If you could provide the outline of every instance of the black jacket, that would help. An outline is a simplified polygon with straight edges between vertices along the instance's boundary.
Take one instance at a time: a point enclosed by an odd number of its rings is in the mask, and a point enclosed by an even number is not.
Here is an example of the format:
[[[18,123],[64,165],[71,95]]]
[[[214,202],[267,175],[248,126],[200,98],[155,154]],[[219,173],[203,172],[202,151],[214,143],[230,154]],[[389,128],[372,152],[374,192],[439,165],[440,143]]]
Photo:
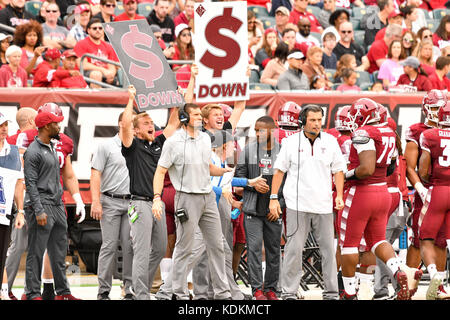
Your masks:
[[[172,19],[167,15],[162,23],[158,18],[157,18],[155,10],[152,10],[147,18],[147,20],[150,25],[155,24],[159,26],[161,28],[162,32],[162,40],[167,43],[169,43],[175,40],[175,25]]]
[[[36,19],[34,15],[24,9],[20,11],[8,4],[5,8],[0,11],[0,23],[14,28],[18,26],[19,25],[26,23],[30,20],[32,19]],[[0,31],[9,34],[14,34],[5,30]]]

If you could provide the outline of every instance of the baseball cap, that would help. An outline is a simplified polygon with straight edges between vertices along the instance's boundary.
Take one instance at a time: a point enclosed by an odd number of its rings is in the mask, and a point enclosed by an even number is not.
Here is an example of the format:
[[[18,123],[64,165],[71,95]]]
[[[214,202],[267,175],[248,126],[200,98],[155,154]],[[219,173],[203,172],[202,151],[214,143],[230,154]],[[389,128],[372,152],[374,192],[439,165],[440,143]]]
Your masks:
[[[185,29],[191,29],[187,24],[181,23],[182,24],[178,24],[175,28],[175,36],[178,37],[181,32]]]
[[[304,54],[300,51],[295,51],[291,53],[287,56],[287,59],[292,59],[290,58],[297,59],[301,59],[305,58]]]
[[[86,11],[90,11],[90,7],[86,4],[83,4],[76,6],[75,11],[74,9],[75,14],[80,14]]]
[[[47,50],[46,51],[44,55],[45,59],[51,61],[61,57],[61,54],[59,50],[55,48],[52,48]]]
[[[4,39],[8,39],[10,43],[13,39],[12,35],[7,35],[3,33],[0,33],[0,41],[3,41]]]
[[[150,26],[153,33],[158,32],[162,32],[161,28],[157,25],[155,24],[151,24]]]
[[[138,2],[135,0],[123,0],[123,4],[127,4],[129,2],[133,1],[134,2]]]
[[[218,130],[210,137],[211,139],[211,146],[212,148],[216,148],[220,147],[230,141],[234,141],[234,139],[233,137],[228,131],[224,130]]]
[[[6,122],[6,121],[11,122],[4,114],[0,112],[0,125],[1,125]]]
[[[62,59],[63,58],[74,57],[78,57],[74,50],[73,49],[70,49],[65,51],[61,54]]]
[[[287,16],[291,15],[290,14],[289,8],[288,10],[287,8],[283,6],[279,6],[276,10],[275,13],[280,12]]]
[[[38,128],[44,127],[46,125],[55,122],[60,122],[64,120],[64,116],[56,116],[55,114],[48,112],[41,112],[40,114],[39,112],[35,118],[35,123]]]
[[[414,68],[415,69],[419,68],[420,64],[420,62],[417,57],[412,56],[410,56],[403,61],[399,63],[402,66],[409,66]]]
[[[390,13],[388,17],[388,19],[398,16],[402,14],[398,9],[396,9]]]

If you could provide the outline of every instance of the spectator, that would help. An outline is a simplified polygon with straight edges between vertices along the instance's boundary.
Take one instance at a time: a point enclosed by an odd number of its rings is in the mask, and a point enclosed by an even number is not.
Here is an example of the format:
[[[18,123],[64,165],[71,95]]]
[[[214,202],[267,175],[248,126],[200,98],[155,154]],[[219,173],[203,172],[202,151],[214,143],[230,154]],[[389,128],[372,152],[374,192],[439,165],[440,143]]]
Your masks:
[[[417,33],[417,41],[418,43],[428,40],[432,41],[433,33],[428,27],[422,27]],[[437,58],[438,57],[440,56],[440,48],[436,46],[433,43],[433,56]],[[417,45],[415,49],[417,50]]]
[[[0,33],[0,68],[3,64],[7,64],[7,59],[6,61],[5,53],[9,46],[10,46],[10,42],[11,42],[13,38],[11,35],[7,35],[3,33]]]
[[[310,88],[310,90],[323,92],[323,91],[327,90],[327,81],[322,77],[316,75],[311,81]]]
[[[253,56],[255,55],[257,50],[262,46],[262,36],[264,32],[264,28],[260,20],[256,19],[255,13],[251,10],[247,11],[248,33],[248,48],[251,52]]]
[[[436,61],[436,68],[435,73],[429,76],[429,79],[432,85],[433,90],[434,89],[445,90],[450,91],[450,80],[447,76],[447,74],[450,70],[450,57],[446,56],[440,56]]]
[[[276,9],[275,14],[275,28],[277,32],[279,38],[281,41],[283,37],[283,33],[286,28],[286,26],[289,22],[289,18],[290,12],[285,6],[281,6]]]
[[[173,19],[181,13],[184,9],[184,1],[182,0],[167,0],[169,1],[168,12],[169,17],[173,20]],[[150,1],[152,0],[148,0],[146,1]]]
[[[339,34],[340,25],[345,22],[349,22],[350,20],[350,15],[348,11],[344,9],[337,9],[330,15],[329,22],[329,26],[323,31],[322,36],[327,33],[329,32],[333,32],[334,33],[336,37],[336,41],[339,42],[340,40],[340,32]]]
[[[375,37],[378,31],[384,28],[388,25],[388,17],[395,9],[393,0],[377,0],[377,5],[380,11],[376,12],[372,11],[364,15],[361,20],[360,26],[362,30],[365,30],[364,42],[366,46],[370,46],[374,43]]]
[[[287,70],[279,76],[276,86],[277,90],[309,90],[309,83],[305,81],[306,78],[302,78],[302,72],[301,68],[304,62],[305,57],[301,51],[297,49],[294,49],[288,53],[287,59],[289,66],[288,70]],[[303,82],[300,80],[305,80]]]
[[[27,72],[29,81],[33,79],[32,71],[35,67],[43,61],[41,56],[45,49],[42,45],[43,39],[43,30],[41,25],[35,21],[30,21],[29,23],[23,24],[17,27],[14,36],[14,44],[22,48],[22,52],[21,65]]]
[[[396,24],[404,28],[404,25],[402,13],[399,10],[395,9],[388,17],[388,25]],[[381,40],[384,38],[386,30],[386,28],[383,28],[376,33],[375,40]],[[404,31],[409,30],[405,28]]]
[[[60,63],[61,54],[59,50],[55,48],[51,49],[47,49],[44,54],[44,59],[32,72],[34,76],[33,81],[33,87],[49,87],[52,80],[56,77],[60,75],[60,72],[56,71],[56,70]]]
[[[19,87],[27,87],[27,74],[25,70],[20,66],[22,51],[19,46],[12,45],[7,49],[5,53],[5,57],[8,63],[4,65],[0,68],[0,87],[6,87],[10,88]]]
[[[179,24],[175,29],[176,40],[174,44],[175,52],[172,58],[174,60],[194,60],[195,52],[192,41],[191,29],[188,25],[184,24]],[[187,66],[185,65],[172,65],[173,71],[177,71],[180,67]]]
[[[397,40],[401,40],[402,34],[402,29],[399,25],[393,24],[387,27],[385,35],[383,40],[378,40],[373,43],[367,55],[370,65],[368,71],[369,73],[373,73],[373,72],[378,70],[382,63],[386,60],[389,48],[392,41]]]
[[[404,25],[408,30],[412,31],[414,23],[418,18],[418,14],[419,8],[418,10],[415,6],[407,5],[405,6],[400,6],[400,10],[404,18],[403,23],[404,21]]]
[[[168,59],[172,59],[173,56],[175,52],[175,48],[173,46],[169,46],[167,47],[165,43],[162,39],[162,33],[161,28],[157,25],[154,24],[150,26],[154,35],[158,42],[167,60]]]
[[[359,7],[364,8],[365,6],[366,8],[365,3],[371,1],[372,0],[367,1],[369,0],[362,1],[364,0],[353,0],[355,1],[349,0],[336,0],[336,7],[341,8],[348,10],[352,9],[351,8],[351,2],[354,8],[355,7]]]
[[[417,91],[424,91],[428,92],[432,89],[432,85],[427,75],[420,66],[419,60],[415,56],[411,56],[406,59],[399,64],[403,66],[404,74],[400,76],[399,81],[398,79],[397,85],[405,85],[415,87],[417,88]]]
[[[261,72],[263,70],[269,61],[273,58],[275,50],[280,40],[277,35],[277,31],[273,28],[269,28],[264,31],[263,42],[262,47],[256,52],[255,59],[255,64],[259,66]]]
[[[427,18],[424,11],[420,9],[419,9],[417,11],[416,9],[417,19],[412,23],[412,27],[411,31],[415,33],[415,34],[423,27],[427,27],[428,23],[427,22]],[[419,8],[420,6],[423,2],[422,0],[407,0],[403,3],[408,6],[412,6],[416,8]]]
[[[334,75],[334,83],[338,83],[342,82],[342,71],[346,68],[350,68],[354,70],[358,69],[357,68],[356,60],[354,55],[350,54],[343,54],[337,63],[337,67],[336,72]]]
[[[172,19],[168,15],[169,5],[169,1],[165,0],[156,0],[155,3],[154,9],[152,10],[147,18],[149,24],[156,24],[161,28],[162,32],[162,38],[166,44],[174,41],[175,33],[175,25]]]
[[[311,83],[312,79],[317,75],[327,80],[327,76],[324,68],[321,64],[322,61],[323,51],[320,47],[311,47],[307,53],[307,57],[305,63],[301,67],[302,73],[303,71],[302,78],[302,82]],[[327,81],[327,90],[332,86],[331,82]],[[307,78],[307,82],[306,81]]]
[[[186,0],[185,2],[184,9],[180,14],[173,19],[175,26],[182,23],[189,25],[192,29],[193,25],[194,17],[194,7],[195,1],[193,0]]]
[[[147,19],[144,16],[137,14],[137,1],[135,0],[124,0],[123,2],[124,8],[124,12],[115,17],[114,21],[125,21],[132,20]]]
[[[91,16],[98,14],[101,11],[100,0],[87,0],[90,7],[91,12]]]
[[[373,85],[371,86],[370,91],[375,92],[385,92],[382,82],[378,81],[375,81]]]
[[[306,11],[308,4],[308,0],[294,0],[293,3],[293,8],[290,14],[289,22],[293,22],[296,26],[301,18],[306,18],[310,20],[311,24],[311,32],[316,32],[321,33],[323,30],[318,21],[314,15]]]
[[[312,35],[311,34],[311,23],[309,19],[305,18],[300,18],[297,24],[299,31],[296,35],[296,42],[300,44],[306,42],[309,47],[314,46],[312,45],[319,46],[320,46],[320,43],[318,39]]]
[[[286,71],[285,64],[289,51],[290,50],[287,44],[283,42],[280,42],[277,47],[274,54],[274,58],[269,61],[266,66],[261,76],[260,81],[261,83],[265,83],[269,84],[274,87],[276,87],[279,76]]]
[[[118,59],[111,45],[103,40],[104,36],[104,31],[99,19],[93,19],[87,24],[88,37],[85,39],[77,43],[74,50],[77,55],[79,60],[86,53],[90,53],[99,57],[118,62]],[[115,65],[88,57],[82,61],[85,74],[83,75],[99,82],[103,81],[109,84],[117,84],[117,76],[116,78],[117,69]],[[91,88],[98,88],[97,84],[91,82]]]
[[[402,42],[402,48],[405,53],[405,56],[409,56],[413,54],[414,50],[417,45],[417,38],[415,34],[412,31],[408,30],[403,33]]]
[[[350,91],[353,92],[358,92],[362,90],[356,85],[357,79],[357,73],[354,69],[350,68],[344,68],[342,71],[341,75],[343,80],[342,84],[338,86],[336,90],[342,92]]]
[[[77,56],[74,50],[69,50],[64,51],[61,56],[62,66],[59,66],[50,84],[50,87],[71,88],[87,88],[88,86],[82,75],[80,73],[77,66]]]
[[[449,45],[445,46],[445,47],[441,49],[441,56],[450,56],[450,45]]]
[[[282,7],[286,8],[288,11],[288,16],[289,14],[289,13],[292,9],[292,4],[290,0],[272,0],[272,5],[270,11],[270,16],[276,16],[276,14],[279,8]]]
[[[4,9],[0,10],[0,23],[11,27],[15,28],[20,25],[26,23],[35,18],[30,12],[26,11],[24,7],[26,0],[11,0],[10,2]]]
[[[294,29],[290,28],[285,28],[282,34],[282,42],[288,44],[288,50],[293,50],[296,45],[296,32]]]
[[[323,8],[320,12],[316,18],[324,29],[330,26],[329,20],[331,15],[336,9],[336,4],[335,0],[323,0]]]
[[[101,0],[100,3],[100,12],[93,16],[93,18],[98,18],[103,23],[107,23],[115,21],[115,16],[114,12],[117,5],[116,0]]]
[[[419,43],[413,55],[418,58],[424,71],[430,76],[431,75],[435,72],[434,60],[433,59],[433,45],[432,41],[428,40],[424,40]]]
[[[46,21],[42,25],[44,38],[43,39],[43,44],[47,47],[51,48],[55,48],[59,50],[65,50],[63,49],[73,48],[77,41],[70,35],[68,30],[64,27],[56,25],[60,15],[59,6],[55,3],[49,3],[46,9]]]
[[[87,26],[91,18],[91,13],[90,6],[87,4],[83,3],[77,5],[74,11],[75,20],[76,24],[70,28],[70,30],[69,34],[78,42],[86,38],[87,36]]]
[[[403,73],[403,67],[398,63],[407,57],[402,47],[401,41],[395,40],[390,43],[388,54],[388,58],[381,64],[378,75],[378,79],[382,80],[384,88],[388,88],[390,84],[391,85],[395,85],[400,77]]]
[[[331,32],[327,32],[327,33],[323,35],[323,41],[322,45],[323,49],[323,53],[322,61],[321,65],[326,69],[336,69],[337,62],[337,58],[333,51],[336,46],[336,38],[335,34]]]
[[[341,38],[334,49],[333,52],[338,60],[345,54],[350,54],[354,55],[356,60],[357,66],[361,66],[361,69],[366,70],[368,66],[368,60],[364,53],[364,49],[359,45],[354,42],[353,37],[353,25],[349,22],[344,22],[339,25],[339,33]]]
[[[436,46],[440,49],[445,46],[449,44],[450,44],[450,15],[447,15],[442,18],[438,27],[434,33],[432,37],[433,43]]]
[[[38,15],[37,15],[35,20],[41,24],[45,23],[46,19],[46,9],[50,1],[44,0],[46,1],[42,1],[39,11]]]

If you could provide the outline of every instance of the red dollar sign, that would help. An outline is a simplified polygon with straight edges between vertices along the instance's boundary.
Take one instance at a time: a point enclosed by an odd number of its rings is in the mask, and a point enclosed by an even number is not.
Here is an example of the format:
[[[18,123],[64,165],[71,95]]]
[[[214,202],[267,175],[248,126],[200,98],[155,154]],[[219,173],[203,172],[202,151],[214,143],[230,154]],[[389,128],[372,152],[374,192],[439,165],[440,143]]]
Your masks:
[[[162,77],[164,71],[164,67],[159,57],[152,52],[150,50],[153,41],[152,37],[147,34],[143,33],[138,30],[137,25],[129,25],[130,32],[124,34],[121,39],[121,45],[126,54],[135,60],[147,65],[146,67],[143,67],[131,62],[129,69],[129,74],[136,78],[144,81],[146,88],[154,88],[154,81]],[[148,47],[148,50],[141,49],[137,46]]]
[[[240,57],[240,46],[235,40],[219,33],[219,30],[223,28],[231,30],[235,33],[240,29],[242,22],[238,19],[232,16],[232,8],[224,8],[223,15],[213,18],[206,27],[205,33],[205,37],[208,42],[215,47],[220,49],[226,52],[226,56],[222,57],[217,56],[207,51],[200,60],[201,63],[214,70],[213,77],[221,77],[223,71],[232,67],[236,64]]]

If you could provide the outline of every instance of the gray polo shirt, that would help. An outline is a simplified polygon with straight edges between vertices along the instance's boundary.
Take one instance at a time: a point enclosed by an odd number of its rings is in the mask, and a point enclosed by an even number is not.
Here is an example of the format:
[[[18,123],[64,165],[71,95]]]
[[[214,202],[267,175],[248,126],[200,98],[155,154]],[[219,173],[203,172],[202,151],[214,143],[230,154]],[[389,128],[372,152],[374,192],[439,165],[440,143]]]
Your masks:
[[[128,169],[126,165],[126,161],[121,152],[121,141],[117,133],[114,137],[105,140],[98,145],[97,149],[93,155],[91,168],[101,172],[101,184],[100,191],[120,195],[130,194],[129,189],[130,182]]]
[[[180,191],[188,193],[199,193],[203,194],[211,192],[212,188],[210,176],[209,165],[211,162],[211,140],[208,134],[198,131],[198,135],[195,139],[188,135],[184,128],[176,131],[171,137],[167,139],[163,147],[161,156],[157,165],[168,169],[169,177],[176,191]]]

